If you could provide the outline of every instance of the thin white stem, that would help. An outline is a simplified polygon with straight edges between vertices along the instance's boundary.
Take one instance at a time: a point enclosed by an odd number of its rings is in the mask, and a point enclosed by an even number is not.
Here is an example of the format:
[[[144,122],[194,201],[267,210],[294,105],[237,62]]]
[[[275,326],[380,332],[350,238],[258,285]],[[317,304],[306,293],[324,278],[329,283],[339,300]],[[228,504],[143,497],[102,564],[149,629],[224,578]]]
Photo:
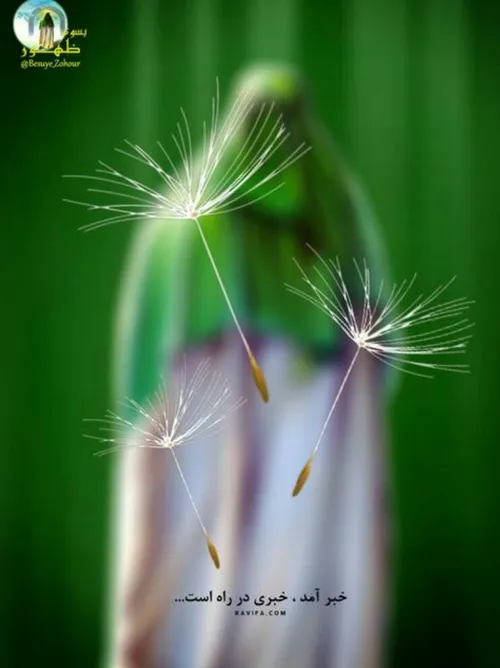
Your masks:
[[[191,493],[188,485],[176,456],[173,447],[169,448],[184,486],[192,506],[195,512],[196,516],[206,538],[209,536],[205,526],[202,520],[194,500]]]
[[[337,404],[357,359],[361,349],[362,348],[358,347],[354,356],[345,374],[341,384],[338,390],[330,410],[319,435],[315,446],[311,455],[311,459],[315,456],[319,448],[320,443],[330,420],[335,410]]]
[[[229,310],[249,357],[253,357],[250,347],[244,335],[240,325],[221,277],[207,241],[198,218],[194,218],[200,235],[210,261]]]

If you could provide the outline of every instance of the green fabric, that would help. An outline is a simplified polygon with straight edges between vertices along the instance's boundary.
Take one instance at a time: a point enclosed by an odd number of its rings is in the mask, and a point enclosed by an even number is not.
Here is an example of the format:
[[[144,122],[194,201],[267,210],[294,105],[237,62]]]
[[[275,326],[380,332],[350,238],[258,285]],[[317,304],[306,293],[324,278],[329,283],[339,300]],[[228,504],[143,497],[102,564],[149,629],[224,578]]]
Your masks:
[[[50,13],[48,12],[47,12],[40,21],[39,24],[39,28],[41,29],[45,27],[54,27],[54,22]]]
[[[374,284],[389,273],[383,267],[380,247],[375,244],[377,230],[361,190],[343,165],[333,145],[302,97],[301,83],[294,73],[276,66],[263,72],[250,70],[243,79],[257,101],[272,101],[275,105],[274,119],[282,112],[292,136],[276,153],[259,177],[278,167],[302,141],[314,149],[271,182],[240,200],[246,206],[235,212],[201,217],[200,223],[239,320],[245,331],[258,336],[271,335],[289,340],[312,352],[331,352],[339,344],[340,330],[322,312],[296,296],[285,292],[285,284],[304,287],[294,257],[311,277],[320,261],[305,247],[310,244],[326,258],[340,258],[350,291],[360,300],[362,293],[351,259],[366,260],[373,271]],[[131,271],[122,296],[123,308],[130,314],[133,333],[118,362],[119,371],[131,367],[127,382],[118,384],[118,393],[141,401],[153,394],[169,354],[179,345],[195,345],[234,327],[232,320],[195,222],[160,219],[140,232],[132,251]],[[216,184],[231,168],[245,138],[244,126],[235,138],[212,181]],[[279,184],[279,189],[254,204],[251,200]],[[247,190],[258,183],[259,174],[246,184]]]

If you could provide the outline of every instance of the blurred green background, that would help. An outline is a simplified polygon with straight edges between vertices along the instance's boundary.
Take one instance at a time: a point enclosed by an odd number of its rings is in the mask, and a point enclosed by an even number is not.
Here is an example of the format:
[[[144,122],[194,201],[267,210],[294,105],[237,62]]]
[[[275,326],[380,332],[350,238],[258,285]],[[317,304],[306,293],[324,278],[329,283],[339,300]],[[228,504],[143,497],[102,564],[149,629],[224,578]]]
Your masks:
[[[372,200],[384,234],[395,278],[401,279],[418,270],[423,291],[457,274],[454,295],[476,298],[474,339],[469,354],[471,376],[439,375],[433,382],[406,376],[391,407],[393,430],[391,450],[396,508],[396,565],[388,666],[485,667],[495,665],[498,654],[498,603],[500,576],[498,399],[500,395],[497,297],[500,243],[500,38],[500,4],[494,0],[356,0],[337,2],[314,0],[222,0],[91,2],[64,4],[72,28],[88,28],[79,69],[20,70],[20,47],[13,34],[4,37],[4,120],[3,197],[0,255],[2,376],[0,474],[1,521],[0,580],[0,666],[10,667],[44,665],[86,668],[99,665],[102,656],[109,520],[109,496],[113,459],[94,459],[92,443],[82,438],[84,417],[100,417],[111,402],[111,364],[115,298],[133,226],[126,224],[84,236],[77,228],[89,219],[84,211],[61,202],[79,192],[61,174],[92,172],[98,159],[109,160],[124,137],[152,148],[155,140],[168,138],[182,104],[195,121],[207,116],[217,74],[224,92],[241,67],[255,60],[282,59],[300,66],[307,77],[321,118],[330,128],[350,165],[358,173]],[[3,3],[8,25],[17,5]]]

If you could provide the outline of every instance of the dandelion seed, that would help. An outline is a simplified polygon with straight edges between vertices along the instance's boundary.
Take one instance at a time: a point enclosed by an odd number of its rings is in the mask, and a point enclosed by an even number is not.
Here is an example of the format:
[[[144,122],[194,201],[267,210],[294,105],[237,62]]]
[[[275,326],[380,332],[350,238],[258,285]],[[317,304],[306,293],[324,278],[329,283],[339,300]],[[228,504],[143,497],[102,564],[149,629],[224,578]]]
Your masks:
[[[113,445],[96,453],[99,457],[113,452],[136,448],[147,448],[169,450],[205,538],[210,556],[216,567],[220,567],[219,556],[201,517],[175,452],[176,448],[219,428],[223,421],[244,403],[243,398],[235,402],[231,400],[231,392],[224,378],[218,373],[211,373],[209,360],[205,360],[199,365],[188,382],[185,363],[180,375],[174,378],[178,385],[175,392],[167,392],[166,383],[162,383],[153,400],[149,400],[143,405],[131,399],[126,400],[123,405],[130,410],[136,419],[124,417],[112,411],[108,411],[105,418],[100,420],[90,420],[104,425],[99,430],[111,435],[87,436],[89,438]]]
[[[309,477],[312,466],[314,460],[314,456],[313,454],[306,463],[300,473],[298,477],[294,488],[292,492],[292,496],[297,496],[300,492],[307,481],[308,477]]]
[[[249,358],[252,375],[255,384],[259,391],[264,402],[268,403],[269,399],[269,394],[265,377],[261,369],[251,353]]]
[[[216,568],[219,569],[220,567],[220,562],[218,553],[216,548],[208,536],[206,538],[207,543],[207,547],[211,558]]]
[[[204,122],[201,157],[194,159],[191,129],[185,112],[181,109],[182,119],[172,137],[180,162],[179,167],[159,142],[163,165],[138,145],[125,141],[130,150],[115,149],[120,153],[153,170],[166,189],[160,192],[100,161],[96,176],[66,175],[70,178],[82,178],[102,183],[104,187],[90,187],[87,191],[106,198],[106,202],[101,204],[69,200],[65,201],[86,207],[90,211],[106,212],[105,217],[82,228],[86,231],[131,220],[174,219],[194,221],[196,225],[224,298],[247,353],[254,380],[264,401],[269,398],[265,377],[257,363],[241,327],[199,221],[205,216],[228,213],[253,204],[277,190],[282,184],[269,187],[265,186],[306,153],[310,148],[303,143],[294,148],[286,158],[271,166],[272,158],[276,162],[277,153],[290,137],[280,113],[275,119],[273,103],[265,103],[257,107],[251,89],[243,88],[224,120],[220,120],[218,80],[216,94],[212,101],[212,117],[209,129]],[[237,144],[237,151],[233,153],[234,139]]]
[[[315,267],[315,281],[311,279],[296,261],[300,274],[308,289],[304,290],[288,285],[287,290],[304,299],[327,315],[357,347],[343,378],[309,459],[299,475],[293,493],[293,497],[299,493],[308,479],[311,467],[326,429],[360,353],[365,350],[381,362],[399,370],[422,377],[432,377],[429,372],[436,370],[463,372],[468,372],[468,365],[445,363],[439,356],[464,353],[472,335],[465,334],[474,324],[462,316],[473,302],[464,298],[458,298],[443,302],[437,301],[454,280],[436,288],[427,298],[421,294],[411,300],[407,306],[403,306],[415,283],[416,275],[411,279],[393,287],[386,296],[382,281],[374,299],[369,267],[364,261],[362,269],[355,260],[354,265],[361,283],[362,307],[356,308],[354,296],[350,294],[338,259],[326,261],[312,247],[320,265]],[[403,336],[405,331],[447,320],[454,320],[451,324],[439,325],[427,330]]]

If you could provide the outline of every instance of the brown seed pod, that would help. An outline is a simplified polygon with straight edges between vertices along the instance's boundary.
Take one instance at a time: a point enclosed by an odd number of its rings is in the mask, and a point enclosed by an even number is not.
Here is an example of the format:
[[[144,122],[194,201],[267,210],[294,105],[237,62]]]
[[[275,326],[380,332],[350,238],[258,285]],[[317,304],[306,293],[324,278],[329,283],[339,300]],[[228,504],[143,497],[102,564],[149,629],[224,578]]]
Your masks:
[[[219,556],[217,550],[215,546],[209,537],[207,536],[206,540],[207,542],[207,547],[211,558],[216,568],[219,569],[220,567],[220,561]]]
[[[260,367],[255,359],[253,355],[249,355],[249,360],[251,367],[252,375],[256,386],[264,402],[267,403],[269,400],[269,393],[265,377]]]
[[[310,474],[311,469],[314,458],[312,456],[307,462],[301,471],[297,479],[296,483],[292,492],[292,496],[297,496],[300,492],[307,481]]]

